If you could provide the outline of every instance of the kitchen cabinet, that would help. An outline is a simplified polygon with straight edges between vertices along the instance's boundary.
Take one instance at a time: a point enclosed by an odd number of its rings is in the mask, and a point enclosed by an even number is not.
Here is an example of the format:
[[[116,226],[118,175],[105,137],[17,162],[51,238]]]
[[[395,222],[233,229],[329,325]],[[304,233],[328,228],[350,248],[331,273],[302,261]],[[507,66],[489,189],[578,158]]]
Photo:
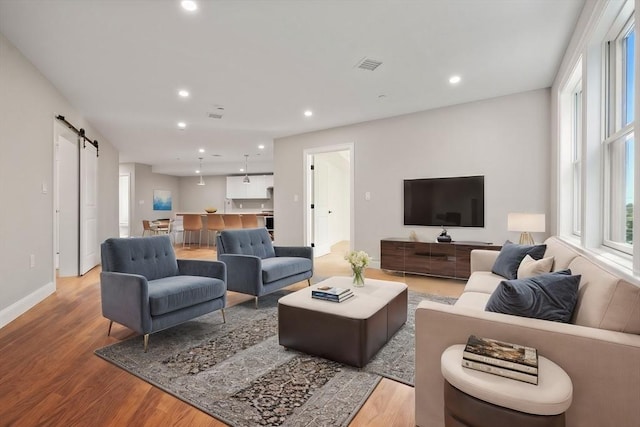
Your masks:
[[[253,175],[248,177],[250,178],[250,183],[243,183],[244,176],[228,176],[226,179],[226,197],[229,199],[266,199],[270,198],[270,190],[273,186],[273,175]]]

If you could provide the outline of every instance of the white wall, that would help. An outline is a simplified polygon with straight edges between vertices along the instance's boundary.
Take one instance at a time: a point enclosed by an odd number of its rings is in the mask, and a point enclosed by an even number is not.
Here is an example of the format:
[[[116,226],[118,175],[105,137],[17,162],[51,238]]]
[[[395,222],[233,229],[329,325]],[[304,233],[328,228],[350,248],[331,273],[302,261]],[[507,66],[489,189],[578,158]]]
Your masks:
[[[379,260],[379,240],[386,237],[408,237],[413,229],[422,240],[434,240],[440,229],[433,227],[404,227],[403,222],[402,179],[470,175],[485,175],[485,228],[453,228],[449,230],[454,240],[468,240],[501,243],[508,238],[517,240],[518,234],[507,232],[507,213],[512,212],[532,212],[549,213],[549,176],[550,96],[548,88],[480,101],[274,140],[275,215],[277,219],[275,226],[278,244],[302,244],[304,208],[303,151],[308,148],[354,142],[355,202],[355,249],[366,251]],[[371,192],[371,200],[365,202],[364,193]],[[546,236],[542,234],[534,238],[541,240]]]
[[[53,146],[55,116],[59,114],[64,116],[78,128],[84,128],[88,136],[99,141],[100,147],[98,186],[99,195],[98,240],[118,235],[118,153],[69,103],[57,90],[4,36],[0,33],[0,145],[2,152],[0,159],[0,199],[4,203],[0,216],[0,328],[54,291],[53,226]],[[35,256],[35,267],[30,268],[30,254]],[[43,185],[47,188],[46,194],[42,191]]]
[[[199,177],[181,177],[179,180],[179,187],[181,203],[179,208],[184,212],[200,212],[205,213],[205,208],[216,208],[218,213],[223,213],[226,193],[226,176],[204,176],[203,179],[206,185],[202,186],[196,185],[199,181]]]

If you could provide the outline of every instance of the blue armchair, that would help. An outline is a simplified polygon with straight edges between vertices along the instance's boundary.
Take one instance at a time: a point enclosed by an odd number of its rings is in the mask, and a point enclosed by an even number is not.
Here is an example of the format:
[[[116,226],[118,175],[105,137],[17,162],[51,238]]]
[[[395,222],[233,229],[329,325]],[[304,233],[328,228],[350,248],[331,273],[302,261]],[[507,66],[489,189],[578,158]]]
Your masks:
[[[101,299],[103,316],[110,320],[108,336],[114,321],[144,335],[144,352],[148,349],[149,334],[168,328],[221,308],[224,323],[225,319],[224,309],[226,301],[226,267],[224,263],[215,261],[177,259],[169,235],[147,237],[129,238],[110,238],[101,244],[102,272],[100,277]]]
[[[226,263],[228,275],[227,285],[229,290],[255,296],[255,306],[258,307],[258,297],[268,294],[282,288],[306,279],[309,285],[313,272],[313,249],[309,247],[285,247],[273,246],[270,236],[265,228],[255,228],[251,229],[238,229],[221,231],[217,238],[217,254],[218,260]]]

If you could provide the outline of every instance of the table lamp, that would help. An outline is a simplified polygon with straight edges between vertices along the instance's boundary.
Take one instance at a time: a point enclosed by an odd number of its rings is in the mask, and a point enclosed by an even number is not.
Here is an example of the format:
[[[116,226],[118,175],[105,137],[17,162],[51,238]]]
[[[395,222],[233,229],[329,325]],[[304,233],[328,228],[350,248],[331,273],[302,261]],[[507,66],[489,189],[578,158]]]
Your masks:
[[[508,213],[508,231],[512,231],[521,232],[519,243],[525,245],[533,245],[534,241],[531,235],[531,232],[542,232],[546,231],[545,224],[545,214],[523,213]]]

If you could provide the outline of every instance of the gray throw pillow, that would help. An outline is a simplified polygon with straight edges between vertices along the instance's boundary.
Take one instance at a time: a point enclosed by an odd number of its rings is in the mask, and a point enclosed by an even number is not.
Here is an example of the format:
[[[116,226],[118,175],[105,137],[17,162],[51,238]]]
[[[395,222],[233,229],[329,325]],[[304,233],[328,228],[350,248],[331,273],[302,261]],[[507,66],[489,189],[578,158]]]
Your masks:
[[[554,273],[547,273],[523,279],[509,280],[503,280],[492,294],[484,310],[488,311],[525,317],[568,323],[572,316],[577,300],[581,275],[571,275],[570,270],[562,270]]]
[[[534,245],[523,245],[515,244],[507,240],[502,247],[498,256],[492,268],[492,273],[499,275],[507,279],[516,279],[519,266],[526,255],[530,255],[534,260],[538,260],[542,258],[546,250],[546,244]]]

